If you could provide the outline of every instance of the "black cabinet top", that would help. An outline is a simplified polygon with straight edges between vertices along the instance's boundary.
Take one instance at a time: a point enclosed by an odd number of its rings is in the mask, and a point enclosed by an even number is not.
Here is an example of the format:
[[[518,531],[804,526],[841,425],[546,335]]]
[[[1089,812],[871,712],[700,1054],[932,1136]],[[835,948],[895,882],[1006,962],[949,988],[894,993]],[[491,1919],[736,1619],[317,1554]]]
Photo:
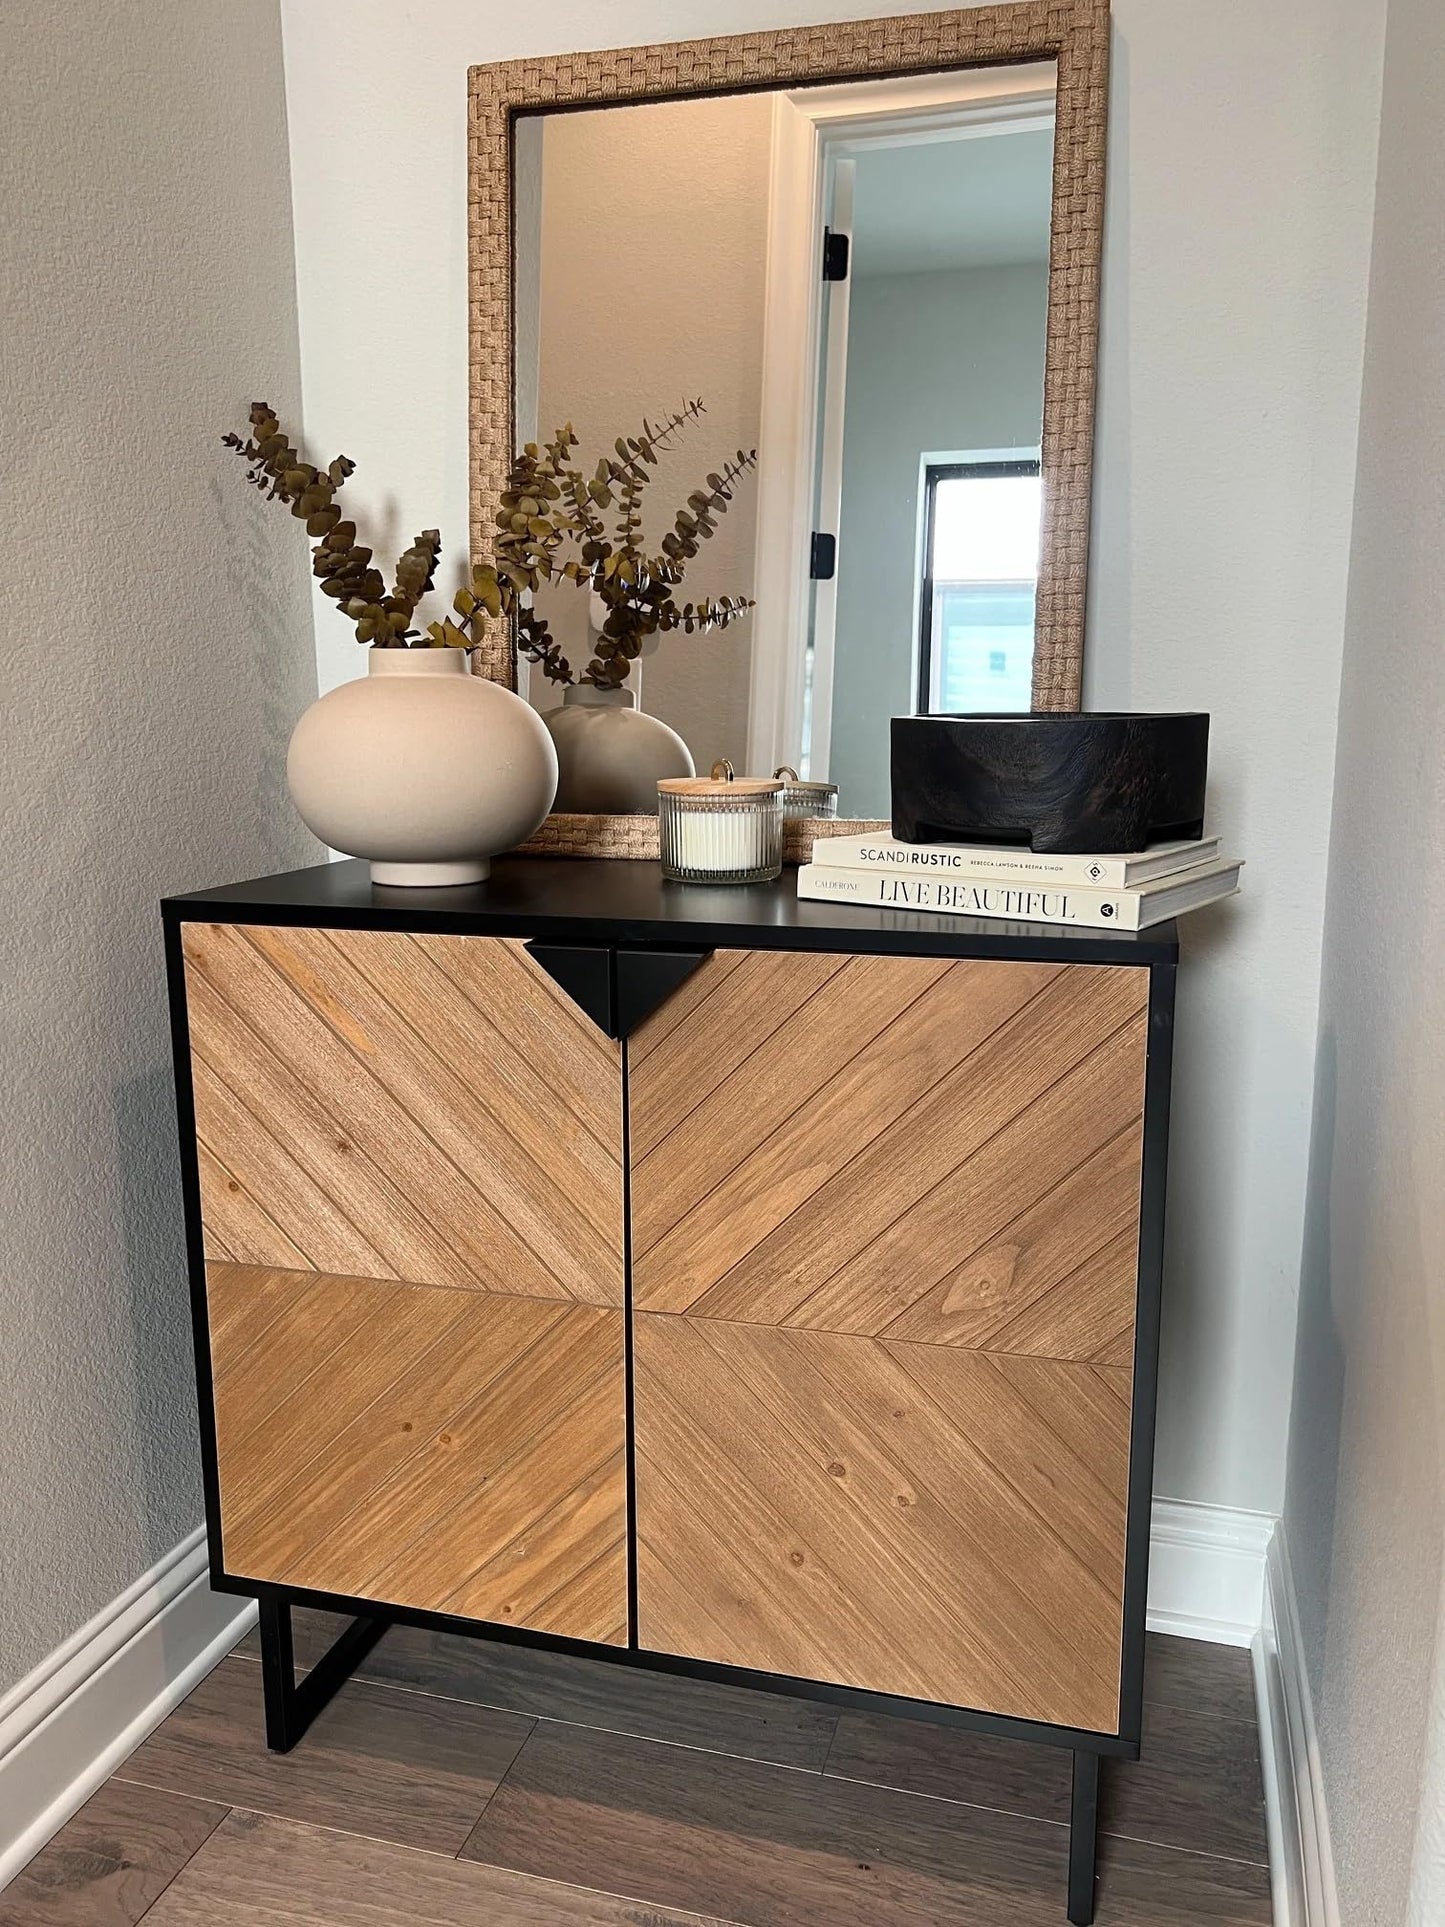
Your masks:
[[[798,900],[792,868],[771,884],[728,887],[677,884],[664,879],[656,861],[502,857],[494,860],[491,878],[484,884],[435,889],[373,885],[363,860],[333,863],[168,898],[163,907],[167,919],[369,928],[534,938],[562,942],[672,947],[736,947],[802,949],[1154,965],[1172,961],[1178,952],[1173,922],[1142,932],[1092,930]]]

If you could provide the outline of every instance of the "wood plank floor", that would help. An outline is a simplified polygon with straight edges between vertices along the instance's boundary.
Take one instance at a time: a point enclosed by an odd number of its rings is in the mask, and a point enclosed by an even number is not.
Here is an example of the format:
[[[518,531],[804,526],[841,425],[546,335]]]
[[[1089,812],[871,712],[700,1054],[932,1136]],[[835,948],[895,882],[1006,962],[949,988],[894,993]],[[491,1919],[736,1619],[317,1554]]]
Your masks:
[[[0,1927],[446,1927],[999,1927],[1060,1927],[1064,1919],[1068,1755],[885,1717],[845,1714],[762,1694],[395,1627],[289,1757],[266,1753],[254,1635],[201,1684],[0,1897]],[[1104,1768],[1098,1923],[1104,1927],[1263,1927],[1271,1920],[1257,1731],[1247,1653],[1150,1637],[1144,1758]],[[336,1630],[322,1615],[297,1615],[298,1664],[306,1664]]]

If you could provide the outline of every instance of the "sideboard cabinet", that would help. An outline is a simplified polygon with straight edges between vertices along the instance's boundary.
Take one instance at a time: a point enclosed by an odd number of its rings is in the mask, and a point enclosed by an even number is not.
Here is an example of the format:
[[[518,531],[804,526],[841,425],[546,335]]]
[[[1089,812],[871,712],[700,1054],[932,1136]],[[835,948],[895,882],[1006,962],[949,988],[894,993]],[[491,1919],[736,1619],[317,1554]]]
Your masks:
[[[796,902],[789,882],[737,891],[667,886],[650,864],[512,861],[475,889],[373,889],[361,864],[336,865],[168,901],[166,908],[213,1582],[261,1600],[268,1740],[287,1748],[386,1624],[398,1619],[588,1652],[1062,1744],[1075,1752],[1070,1919],[1090,1919],[1099,1758],[1138,1752],[1174,954],[1173,932],[1098,935]],[[357,1622],[303,1683],[293,1675],[289,1612],[295,1602],[351,1611]]]

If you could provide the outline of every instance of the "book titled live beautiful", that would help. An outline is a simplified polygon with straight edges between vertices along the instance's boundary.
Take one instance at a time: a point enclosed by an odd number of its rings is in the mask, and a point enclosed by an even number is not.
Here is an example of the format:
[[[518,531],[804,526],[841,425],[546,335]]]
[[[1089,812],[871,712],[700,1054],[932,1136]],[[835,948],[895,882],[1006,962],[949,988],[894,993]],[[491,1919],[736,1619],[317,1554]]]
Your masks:
[[[891,909],[932,911],[960,915],[1098,928],[1143,929],[1236,892],[1242,863],[1229,861],[1192,865],[1189,870],[1124,889],[1116,890],[917,873],[891,869],[853,869],[813,862],[798,869],[799,898],[862,904]]]
[[[1142,852],[1114,855],[1072,855],[1036,854],[1026,848],[942,843],[908,843],[890,836],[840,837],[815,836],[811,859],[816,866],[857,870],[893,870],[1052,886],[1119,890],[1219,860],[1218,838],[1160,843]]]

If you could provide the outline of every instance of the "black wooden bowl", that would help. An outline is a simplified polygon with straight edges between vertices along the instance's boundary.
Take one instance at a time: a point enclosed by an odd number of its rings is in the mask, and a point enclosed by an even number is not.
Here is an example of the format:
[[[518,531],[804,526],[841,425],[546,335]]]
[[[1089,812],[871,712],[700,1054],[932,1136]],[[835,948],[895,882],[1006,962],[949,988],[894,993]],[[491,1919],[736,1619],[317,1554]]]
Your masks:
[[[1141,850],[1153,842],[1200,837],[1203,830],[1209,720],[1207,713],[1147,714],[1097,712],[898,717],[891,722],[892,826],[894,835],[908,841],[1016,844],[1042,853],[1103,853]]]

